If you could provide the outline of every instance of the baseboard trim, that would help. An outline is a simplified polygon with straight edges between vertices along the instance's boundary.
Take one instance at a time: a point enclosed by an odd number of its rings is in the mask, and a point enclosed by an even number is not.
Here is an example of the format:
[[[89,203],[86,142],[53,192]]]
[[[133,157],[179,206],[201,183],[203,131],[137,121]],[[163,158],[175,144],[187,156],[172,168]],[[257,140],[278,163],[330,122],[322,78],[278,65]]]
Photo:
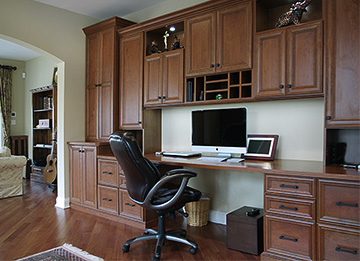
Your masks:
[[[70,198],[64,198],[58,197],[57,196],[56,201],[55,207],[59,208],[64,209],[70,208]]]
[[[226,225],[226,214],[228,213],[221,212],[219,211],[209,210],[209,221],[215,223],[219,224]]]

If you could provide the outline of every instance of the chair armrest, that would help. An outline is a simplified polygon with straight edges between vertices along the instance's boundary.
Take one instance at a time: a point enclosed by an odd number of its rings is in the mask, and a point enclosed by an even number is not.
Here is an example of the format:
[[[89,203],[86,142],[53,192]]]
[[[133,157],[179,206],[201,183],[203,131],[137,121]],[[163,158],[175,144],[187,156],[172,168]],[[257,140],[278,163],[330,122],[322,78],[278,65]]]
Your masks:
[[[184,190],[187,185],[189,179],[198,175],[194,172],[190,170],[184,169],[174,169],[176,170],[171,170],[166,173],[154,186],[149,192],[144,201],[143,203],[135,201],[137,203],[144,206],[145,207],[149,207],[156,210],[160,210],[171,207],[177,202]],[[180,186],[178,190],[174,196],[169,200],[165,203],[158,205],[152,205],[151,200],[158,190],[165,184],[174,179],[179,177],[182,178]]]

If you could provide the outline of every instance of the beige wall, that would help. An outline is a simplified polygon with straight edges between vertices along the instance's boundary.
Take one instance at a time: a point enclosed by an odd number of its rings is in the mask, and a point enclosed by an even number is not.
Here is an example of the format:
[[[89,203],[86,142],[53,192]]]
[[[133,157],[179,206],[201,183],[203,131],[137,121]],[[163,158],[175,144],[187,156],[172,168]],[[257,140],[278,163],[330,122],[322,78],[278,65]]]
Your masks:
[[[25,135],[25,99],[24,95],[25,85],[25,79],[22,78],[22,73],[25,69],[25,62],[21,61],[5,59],[0,59],[0,65],[7,65],[16,67],[18,69],[12,71],[12,112],[16,112],[16,117],[12,117],[11,119],[16,121],[16,125],[11,125],[10,132],[11,136],[21,135]]]
[[[85,37],[81,29],[99,21],[93,18],[56,8],[33,1],[25,0],[2,0],[0,11],[0,38],[14,42],[33,50],[41,54],[51,60],[59,66],[58,111],[58,122],[59,126],[58,133],[58,199],[63,202],[57,205],[61,206],[69,196],[69,191],[68,150],[66,142],[70,140],[84,140],[85,131]]]

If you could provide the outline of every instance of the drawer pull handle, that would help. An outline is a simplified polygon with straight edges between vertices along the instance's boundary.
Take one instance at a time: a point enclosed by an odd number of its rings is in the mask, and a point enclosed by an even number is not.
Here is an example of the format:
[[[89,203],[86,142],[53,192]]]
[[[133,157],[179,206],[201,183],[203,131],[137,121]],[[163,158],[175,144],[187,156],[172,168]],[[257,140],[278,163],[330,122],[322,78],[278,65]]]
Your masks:
[[[282,205],[280,205],[279,208],[281,209],[285,209],[297,211],[299,209],[296,207],[286,207]]]
[[[125,205],[133,207],[135,207],[135,204],[125,203]]]
[[[287,240],[295,242],[299,241],[298,240],[297,238],[289,238],[282,235],[279,237],[279,238],[283,240]]]
[[[351,204],[349,204],[338,201],[337,203],[336,201],[336,205],[341,206],[358,207],[358,204],[357,203]]]
[[[280,187],[283,188],[291,188],[298,189],[298,186],[296,185],[289,185],[281,184]]]
[[[110,202],[111,201],[113,200],[111,199],[103,198],[102,200]]]
[[[112,175],[111,174],[113,173],[111,172],[104,171],[101,173],[106,174]]]
[[[337,246],[335,250],[337,251],[344,252],[356,255],[357,254],[357,250],[355,249],[353,250],[343,249],[339,246]]]

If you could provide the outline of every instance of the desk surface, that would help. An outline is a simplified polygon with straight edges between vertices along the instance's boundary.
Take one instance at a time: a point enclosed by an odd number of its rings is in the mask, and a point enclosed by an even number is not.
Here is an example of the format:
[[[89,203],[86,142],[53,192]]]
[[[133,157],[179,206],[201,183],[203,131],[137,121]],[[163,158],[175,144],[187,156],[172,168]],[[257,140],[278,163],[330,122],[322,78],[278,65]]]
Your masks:
[[[157,162],[162,164],[200,168],[240,171],[247,172],[257,172],[270,174],[299,176],[317,178],[327,178],[345,180],[360,181],[360,170],[345,168],[338,166],[324,166],[323,162],[317,161],[287,160],[264,161],[246,160],[240,163],[226,162],[210,162],[198,161],[196,157],[185,158],[179,157],[157,156],[154,154],[146,154],[145,157],[154,162]]]

